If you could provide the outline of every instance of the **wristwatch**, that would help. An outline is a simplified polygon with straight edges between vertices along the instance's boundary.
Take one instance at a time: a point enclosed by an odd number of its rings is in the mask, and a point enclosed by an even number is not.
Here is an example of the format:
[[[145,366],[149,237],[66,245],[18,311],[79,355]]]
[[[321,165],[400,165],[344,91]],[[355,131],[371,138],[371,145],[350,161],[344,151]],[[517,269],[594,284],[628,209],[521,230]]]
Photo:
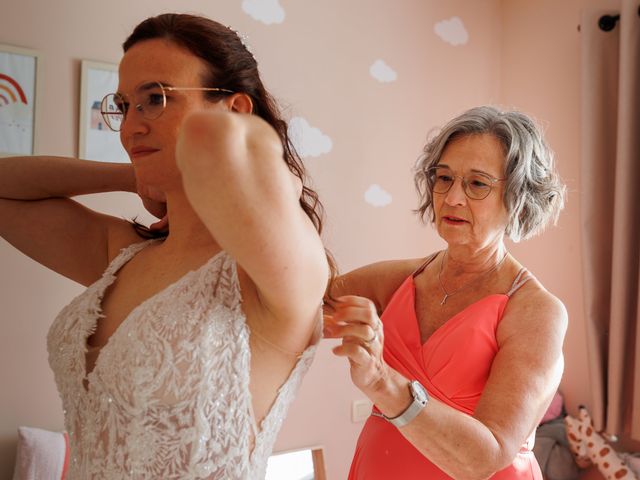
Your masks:
[[[394,426],[399,428],[404,426],[411,422],[427,404],[429,400],[429,396],[426,390],[417,380],[412,380],[409,385],[409,389],[413,399],[412,402],[406,410],[396,417],[390,418],[382,414],[380,415]]]

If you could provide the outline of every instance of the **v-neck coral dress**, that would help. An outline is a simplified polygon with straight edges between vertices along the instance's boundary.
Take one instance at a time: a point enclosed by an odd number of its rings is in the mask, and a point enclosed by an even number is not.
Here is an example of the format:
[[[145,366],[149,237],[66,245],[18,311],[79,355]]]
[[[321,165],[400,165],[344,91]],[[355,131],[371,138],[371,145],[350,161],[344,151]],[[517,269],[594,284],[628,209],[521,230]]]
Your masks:
[[[416,379],[426,388],[430,396],[468,415],[473,414],[488,378],[493,360],[498,350],[496,331],[509,298],[529,278],[524,268],[517,277],[508,293],[489,295],[470,305],[452,317],[422,344],[415,309],[415,278],[435,256],[433,256],[417,271],[406,279],[396,291],[381,317],[384,328],[384,359],[392,367],[408,379]],[[368,418],[359,437],[349,476],[349,480],[442,480],[451,478],[425,457],[392,425],[381,417],[373,415]],[[542,474],[532,451],[533,433],[509,467],[491,476],[492,480],[542,480]]]
[[[235,261],[223,250],[198,269],[190,272],[134,309],[113,334],[100,352],[93,371],[86,376],[87,338],[94,332],[101,313],[101,299],[120,268],[148,243],[144,242],[124,249],[112,262],[101,278],[64,308],[53,323],[48,335],[49,360],[62,401],[71,450],[67,480],[112,479],[237,479],[262,480],[275,439],[304,374],[311,363],[316,346],[311,346],[303,353],[286,382],[280,388],[271,409],[258,428],[253,417],[249,382],[250,364],[249,331],[243,311]],[[251,437],[256,445],[251,449]]]

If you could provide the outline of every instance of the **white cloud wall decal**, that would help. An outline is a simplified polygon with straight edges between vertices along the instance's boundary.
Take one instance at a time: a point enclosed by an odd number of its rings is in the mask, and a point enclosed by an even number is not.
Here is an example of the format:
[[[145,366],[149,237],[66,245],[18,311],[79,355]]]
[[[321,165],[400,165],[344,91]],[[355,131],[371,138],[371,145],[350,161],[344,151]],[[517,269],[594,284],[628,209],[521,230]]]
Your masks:
[[[367,190],[364,195],[365,201],[369,204],[375,207],[383,207],[389,205],[392,201],[392,196],[381,187],[377,184],[372,184]]]
[[[276,23],[283,23],[285,16],[285,12],[278,0],[243,0],[242,5],[243,11],[256,20],[268,25]]]
[[[469,39],[469,35],[462,21],[459,17],[454,16],[447,20],[442,20],[434,25],[434,31],[444,41],[454,46],[462,45],[467,43]]]
[[[397,78],[397,73],[388,65],[382,60],[378,59],[370,66],[369,71],[371,76],[375,79],[382,83],[387,83],[395,81]]]
[[[301,117],[294,117],[289,121],[288,133],[297,151],[302,158],[309,157],[317,157],[331,151],[333,146],[333,142],[329,136],[325,134],[319,129],[310,125],[307,120]]]

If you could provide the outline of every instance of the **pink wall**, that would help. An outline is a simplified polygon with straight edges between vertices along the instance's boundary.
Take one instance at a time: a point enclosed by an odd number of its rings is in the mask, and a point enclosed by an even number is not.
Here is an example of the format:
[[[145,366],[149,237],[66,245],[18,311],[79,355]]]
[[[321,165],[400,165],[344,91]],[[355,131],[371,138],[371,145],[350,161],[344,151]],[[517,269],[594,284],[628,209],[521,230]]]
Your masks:
[[[539,237],[516,246],[512,249],[532,270],[547,287],[565,303],[571,319],[565,347],[566,365],[562,388],[570,410],[574,410],[577,404],[590,402],[585,349],[585,334],[581,320],[583,313],[582,297],[579,201],[579,124],[580,92],[579,85],[580,39],[578,30],[580,0],[560,2],[546,1],[539,2],[503,1],[503,41],[501,47],[502,69],[502,84],[501,97],[503,104],[516,107],[532,114],[546,126],[547,138],[556,154],[557,165],[568,187],[568,202],[557,227],[549,230]]]
[[[442,245],[430,228],[420,226],[411,212],[416,200],[409,171],[429,130],[466,108],[483,103],[496,103],[525,110],[544,123],[560,169],[569,186],[569,201],[558,227],[533,240],[512,247],[512,251],[566,304],[572,321],[565,346],[566,370],[562,386],[570,411],[590,401],[583,326],[579,218],[579,35],[576,29],[581,5],[601,3],[605,0],[507,0],[457,0],[442,2],[435,0],[358,0],[342,1],[280,0],[286,15],[283,23],[266,25],[244,13],[239,2],[184,0],[179,3],[166,0],[111,1],[107,7],[90,2],[26,0],[13,3],[0,18],[0,42],[40,50],[45,56],[39,150],[50,154],[71,155],[76,154],[80,59],[118,62],[122,40],[137,22],[149,15],[176,9],[204,13],[247,34],[268,86],[285,104],[289,116],[301,116],[331,138],[333,146],[330,152],[305,159],[328,211],[327,241],[344,271],[383,258],[423,256]],[[0,348],[0,478],[9,477],[13,462],[17,425],[62,429],[60,404],[46,360],[44,337],[51,319],[81,288],[36,265],[0,241],[0,298],[2,330]],[[331,342],[324,342],[278,440],[277,449],[323,444],[330,479],[345,478],[360,424],[350,423],[351,402],[363,396],[350,384],[346,364],[330,355]],[[135,197],[111,194],[87,197],[88,205],[119,215],[133,216],[141,208]],[[456,16],[462,19],[469,41],[454,47],[434,33],[434,23]],[[369,74],[370,65],[381,58],[398,74],[395,82],[381,83]],[[392,196],[391,204],[377,208],[364,201],[364,193],[374,183]]]

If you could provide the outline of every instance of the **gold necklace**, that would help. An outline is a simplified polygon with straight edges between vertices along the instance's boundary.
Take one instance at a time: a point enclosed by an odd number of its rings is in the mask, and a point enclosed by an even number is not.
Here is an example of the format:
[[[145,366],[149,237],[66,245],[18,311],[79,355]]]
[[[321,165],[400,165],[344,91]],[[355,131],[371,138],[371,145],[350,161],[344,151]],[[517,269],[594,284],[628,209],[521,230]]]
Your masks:
[[[446,251],[442,257],[440,268],[438,275],[438,279],[439,285],[444,295],[440,303],[441,307],[445,304],[448,298],[456,294],[462,290],[474,284],[494,271],[503,263],[507,256],[509,252],[506,252],[500,261],[495,265],[486,271],[482,273],[477,277],[471,281],[463,285],[450,293],[446,290],[443,282],[441,276],[443,271],[444,261],[448,253],[448,250],[444,250]]]

